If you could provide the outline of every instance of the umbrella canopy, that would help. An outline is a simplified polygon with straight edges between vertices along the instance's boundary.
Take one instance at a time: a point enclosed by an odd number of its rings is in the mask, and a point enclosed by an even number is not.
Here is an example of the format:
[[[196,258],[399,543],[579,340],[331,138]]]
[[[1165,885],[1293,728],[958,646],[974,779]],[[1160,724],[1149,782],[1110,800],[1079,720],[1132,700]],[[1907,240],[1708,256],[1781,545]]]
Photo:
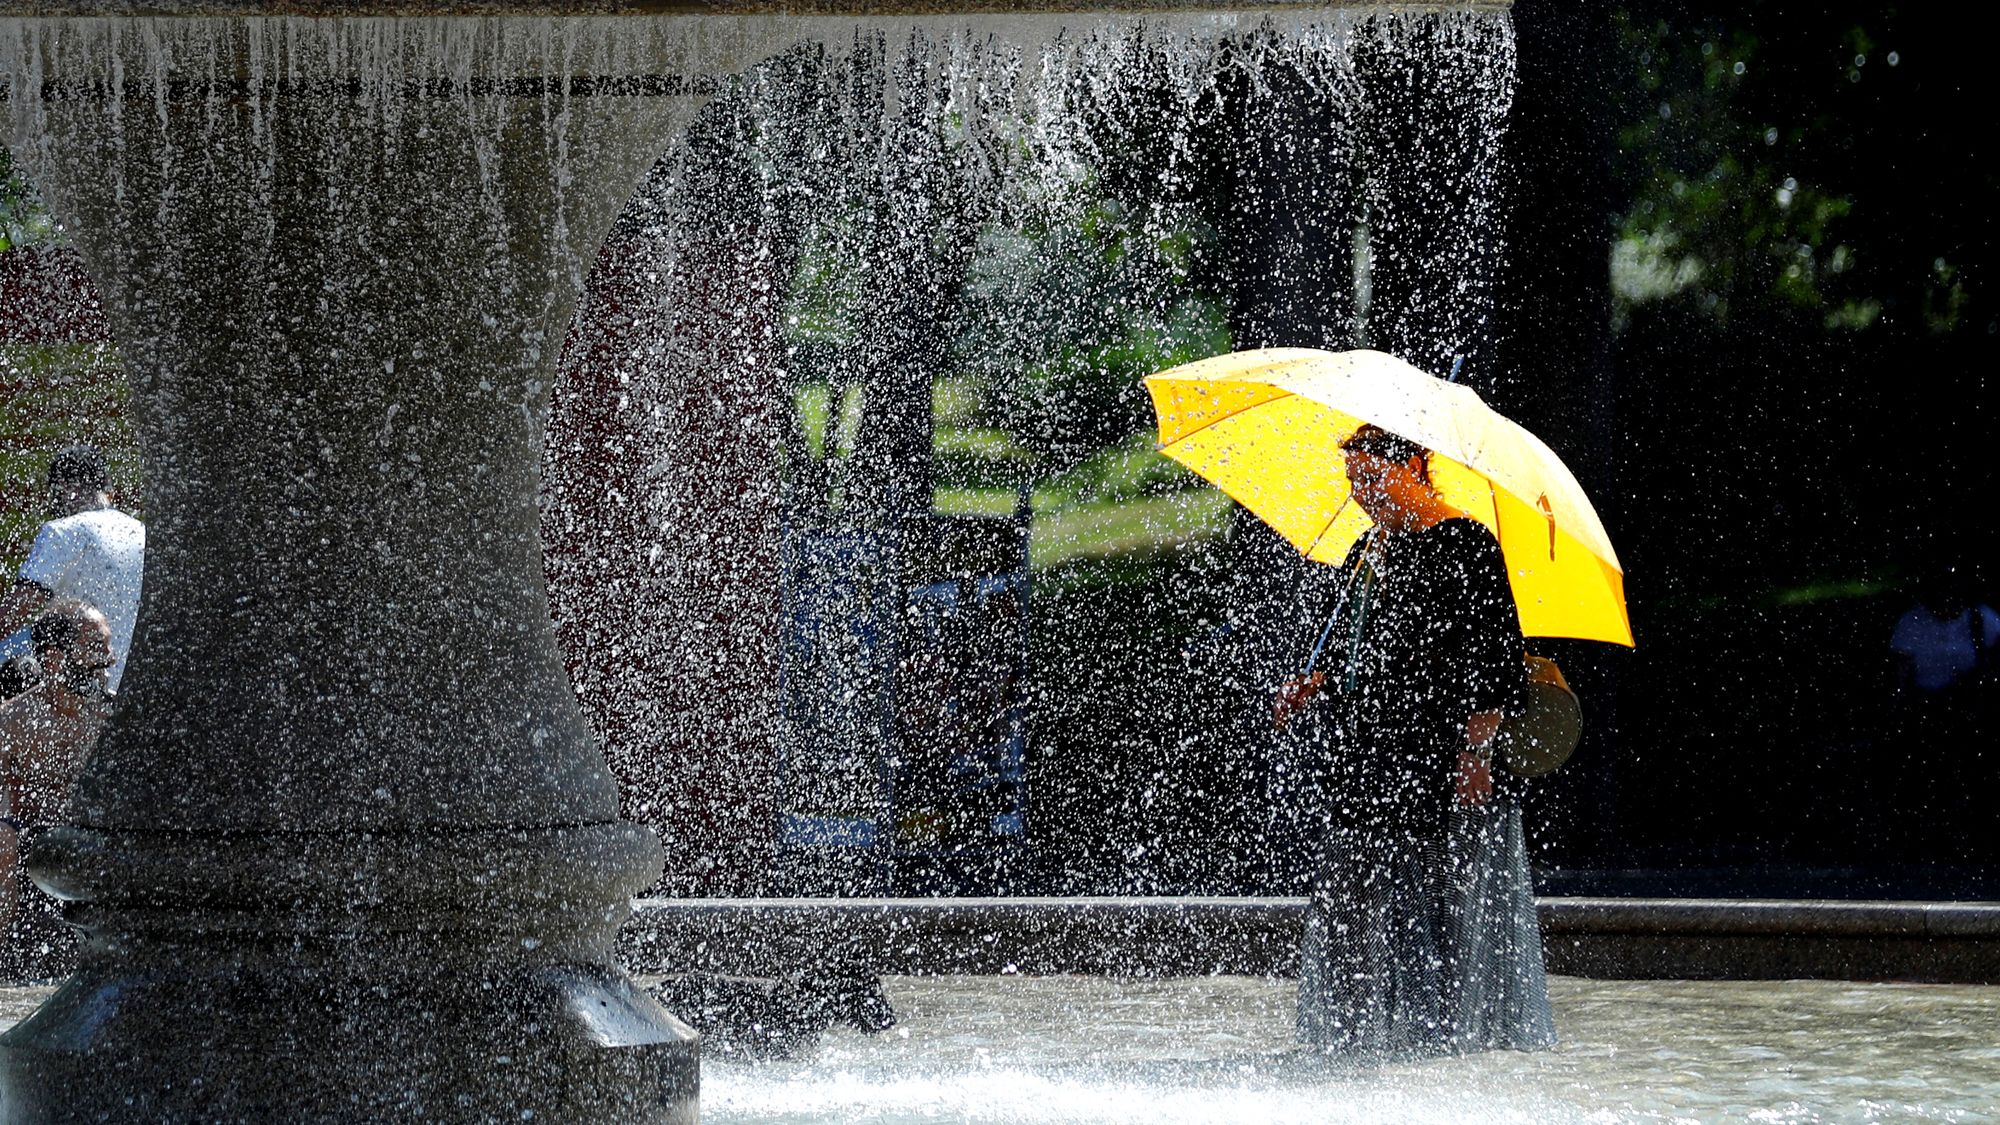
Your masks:
[[[1265,349],[1214,357],[1155,374],[1144,380],[1158,414],[1161,451],[1215,484],[1316,561],[1339,563],[1371,520],[1351,498],[1339,443],[1368,422],[1431,449],[1431,476],[1444,500],[1490,528],[1503,549],[1524,634],[1633,644],[1618,559],[1587,496],[1556,454],[1530,432],[1489,408],[1473,390],[1434,377],[1389,354],[1367,350],[1334,353],[1309,349]]]

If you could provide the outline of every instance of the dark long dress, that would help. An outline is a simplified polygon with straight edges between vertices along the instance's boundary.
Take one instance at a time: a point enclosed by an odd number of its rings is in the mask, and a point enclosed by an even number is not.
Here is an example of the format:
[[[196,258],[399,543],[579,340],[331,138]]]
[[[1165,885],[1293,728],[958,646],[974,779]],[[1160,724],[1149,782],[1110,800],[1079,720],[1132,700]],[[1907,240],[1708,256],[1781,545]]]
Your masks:
[[[1304,944],[1297,1033],[1301,1041],[1335,1053],[1371,1058],[1407,1058],[1500,1047],[1528,1049],[1555,1041],[1516,794],[1496,769],[1494,799],[1476,809],[1456,807],[1455,778],[1469,714],[1519,708],[1524,701],[1523,642],[1499,546],[1483,526],[1459,517],[1417,532],[1383,535],[1373,550],[1358,542],[1338,576],[1348,595],[1328,649],[1329,688],[1299,726],[1322,760],[1325,844],[1312,886]]]

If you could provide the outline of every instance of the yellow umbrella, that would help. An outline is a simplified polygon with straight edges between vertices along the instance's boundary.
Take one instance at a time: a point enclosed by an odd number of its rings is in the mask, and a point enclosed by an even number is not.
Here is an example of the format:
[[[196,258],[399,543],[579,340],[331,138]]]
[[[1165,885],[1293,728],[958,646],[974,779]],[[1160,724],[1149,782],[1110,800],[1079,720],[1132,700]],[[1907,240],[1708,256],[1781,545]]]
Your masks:
[[[1501,543],[1525,635],[1580,638],[1632,645],[1621,567],[1589,499],[1556,454],[1526,429],[1493,411],[1469,388],[1440,380],[1389,354],[1367,350],[1333,353],[1309,349],[1266,349],[1214,357],[1151,375],[1145,380],[1158,416],[1162,452],[1204,477],[1257,515],[1313,560],[1337,564],[1371,521],[1350,496],[1338,443],[1368,422],[1432,449],[1431,476],[1444,500],[1486,525]]]

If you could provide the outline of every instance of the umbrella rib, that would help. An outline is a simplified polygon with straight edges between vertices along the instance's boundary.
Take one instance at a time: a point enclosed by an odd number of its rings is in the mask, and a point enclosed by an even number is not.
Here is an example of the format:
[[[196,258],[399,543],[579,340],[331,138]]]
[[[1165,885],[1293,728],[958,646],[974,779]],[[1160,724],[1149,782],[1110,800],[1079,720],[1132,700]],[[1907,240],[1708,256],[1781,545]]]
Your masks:
[[[1162,452],[1187,441],[1206,430],[1229,420],[1241,414],[1279,400],[1275,398],[1251,403],[1214,418],[1166,443],[1162,444],[1160,448]],[[1296,392],[1284,391],[1284,397],[1297,397]],[[1268,386],[1272,384],[1261,384]]]
[[[1353,494],[1351,489],[1340,505],[1315,537],[1304,553],[1306,557],[1310,560],[1313,553],[1339,519],[1353,499]]]

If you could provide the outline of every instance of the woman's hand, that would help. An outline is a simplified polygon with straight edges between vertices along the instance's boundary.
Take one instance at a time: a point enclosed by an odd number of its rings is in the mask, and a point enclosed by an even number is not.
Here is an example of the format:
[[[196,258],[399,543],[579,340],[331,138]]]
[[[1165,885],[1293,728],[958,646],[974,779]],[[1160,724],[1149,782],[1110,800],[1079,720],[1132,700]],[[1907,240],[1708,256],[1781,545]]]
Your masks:
[[[1275,694],[1272,706],[1272,719],[1274,726],[1283,727],[1322,690],[1326,678],[1325,673],[1316,672],[1304,677],[1295,677],[1281,684]]]
[[[1502,719],[1502,712],[1497,709],[1472,713],[1468,718],[1466,724],[1466,742],[1468,747],[1477,750],[1486,750],[1498,732]]]
[[[1482,806],[1492,799],[1493,791],[1493,780],[1490,762],[1484,754],[1470,749],[1459,751],[1455,788],[1457,804],[1462,808],[1474,808]]]
[[[1468,808],[1483,806],[1493,797],[1493,781],[1490,760],[1490,745],[1498,731],[1503,715],[1498,709],[1469,714],[1466,724],[1466,748],[1460,751],[1456,779],[1456,795],[1458,806]]]

